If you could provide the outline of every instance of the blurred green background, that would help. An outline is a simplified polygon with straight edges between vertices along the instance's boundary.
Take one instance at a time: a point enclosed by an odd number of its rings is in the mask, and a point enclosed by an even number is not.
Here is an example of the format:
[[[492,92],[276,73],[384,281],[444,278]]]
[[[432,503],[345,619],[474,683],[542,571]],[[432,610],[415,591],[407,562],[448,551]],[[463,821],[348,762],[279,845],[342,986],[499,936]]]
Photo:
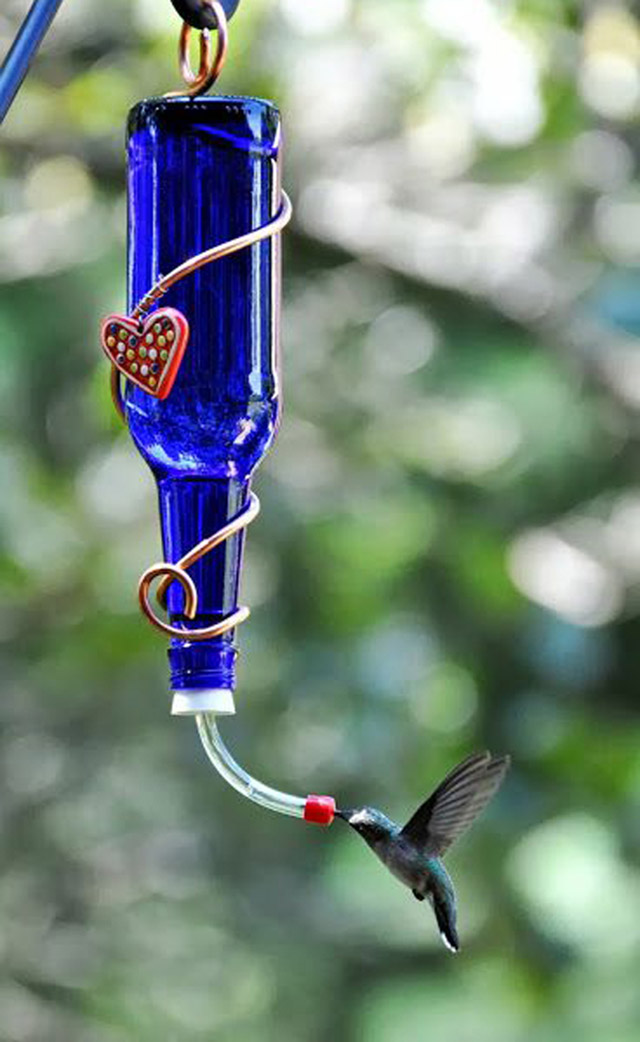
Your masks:
[[[370,802],[403,819],[456,759],[482,746],[514,754],[514,768],[497,802],[448,860],[460,892],[463,953],[455,959],[442,949],[430,912],[414,903],[340,822],[329,833],[262,812],[233,794],[209,769],[190,722],[170,719],[164,644],[139,616],[134,595],[138,573],[160,555],[153,484],[113,414],[97,332],[100,317],[124,301],[123,124],[132,103],[175,86],[176,18],[167,0],[68,0],[0,136],[1,668],[0,1039],[4,1042],[407,1042],[636,1042],[640,1035],[640,721],[637,710],[638,582],[640,575],[640,498],[634,442],[640,402],[640,205],[640,27],[630,4],[544,0],[243,0],[221,89],[276,99],[287,126],[286,184],[298,206],[293,230],[285,237],[285,417],[280,439],[256,480],[265,508],[248,541],[244,596],[255,612],[241,632],[239,714],[224,729],[239,759],[267,781],[296,792],[334,792],[347,803]],[[4,50],[26,8],[26,0],[5,0],[0,15],[0,50]]]

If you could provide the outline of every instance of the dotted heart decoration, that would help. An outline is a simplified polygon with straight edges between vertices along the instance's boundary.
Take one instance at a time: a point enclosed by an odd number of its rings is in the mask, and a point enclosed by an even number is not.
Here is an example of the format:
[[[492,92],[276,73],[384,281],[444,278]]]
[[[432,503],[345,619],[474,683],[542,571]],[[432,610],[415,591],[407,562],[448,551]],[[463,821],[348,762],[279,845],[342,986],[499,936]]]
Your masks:
[[[126,316],[112,314],[104,320],[101,327],[101,344],[111,363],[131,382],[152,396],[162,400],[167,398],[171,391],[188,342],[189,326],[186,317],[174,308],[163,308],[155,311],[141,322]]]

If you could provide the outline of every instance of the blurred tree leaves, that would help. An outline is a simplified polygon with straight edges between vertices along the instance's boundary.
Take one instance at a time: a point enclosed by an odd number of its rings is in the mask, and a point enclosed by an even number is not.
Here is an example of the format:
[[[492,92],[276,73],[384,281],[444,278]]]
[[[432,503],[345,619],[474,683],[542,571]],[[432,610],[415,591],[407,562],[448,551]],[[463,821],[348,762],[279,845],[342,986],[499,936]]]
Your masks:
[[[398,0],[391,19],[388,0],[246,0],[233,23],[231,57],[221,89],[276,97],[287,124],[286,181],[297,200],[297,224],[285,242],[285,419],[278,445],[258,477],[265,509],[250,538],[246,584],[255,612],[243,633],[239,714],[228,730],[240,760],[283,787],[335,792],[346,802],[377,802],[399,817],[408,814],[455,758],[484,745],[513,751],[516,764],[500,800],[450,860],[461,894],[462,955],[454,962],[440,949],[430,917],[387,879],[339,823],[326,835],[246,806],[210,772],[191,726],[168,718],[164,648],[136,615],[134,588],[138,572],[158,554],[153,486],[112,415],[95,332],[100,316],[122,302],[124,282],[123,128],[127,110],[140,96],[173,88],[176,20],[167,2],[67,3],[3,130],[0,158],[0,437],[1,716],[0,1037],[8,1042],[280,1041],[404,1042],[409,1036],[520,1042],[635,1042],[638,1032],[640,777],[636,668],[640,511],[636,459],[640,373],[638,358],[637,116],[640,94],[637,18],[629,4],[586,5],[548,0]],[[25,5],[13,0],[0,15],[0,38],[7,44]]]

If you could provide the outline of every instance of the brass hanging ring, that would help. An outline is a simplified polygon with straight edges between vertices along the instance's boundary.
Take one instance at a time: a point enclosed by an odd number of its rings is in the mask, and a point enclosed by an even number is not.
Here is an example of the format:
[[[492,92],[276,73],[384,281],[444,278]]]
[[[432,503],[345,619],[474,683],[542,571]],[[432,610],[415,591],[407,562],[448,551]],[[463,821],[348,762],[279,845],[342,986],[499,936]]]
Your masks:
[[[191,96],[196,97],[208,91],[218,79],[226,59],[228,48],[228,23],[225,11],[219,0],[205,0],[216,20],[217,30],[217,45],[214,57],[210,31],[204,28],[200,33],[200,62],[198,72],[194,73],[191,64],[189,53],[189,46],[192,28],[186,21],[183,23],[180,35],[178,52],[180,72],[185,83],[187,90],[168,92],[165,97]]]

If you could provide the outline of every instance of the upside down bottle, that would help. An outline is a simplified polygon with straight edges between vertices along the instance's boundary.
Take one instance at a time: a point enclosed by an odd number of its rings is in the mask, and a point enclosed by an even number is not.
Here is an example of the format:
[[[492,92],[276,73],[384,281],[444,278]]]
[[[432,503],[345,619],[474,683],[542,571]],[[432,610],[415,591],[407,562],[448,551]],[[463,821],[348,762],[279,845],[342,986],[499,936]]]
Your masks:
[[[180,310],[190,323],[190,339],[170,396],[161,401],[127,382],[124,402],[126,419],[133,439],[157,481],[164,557],[175,563],[204,538],[211,536],[248,505],[252,474],[274,439],[280,415],[279,346],[280,266],[278,235],[205,267],[171,287],[161,304]],[[128,291],[131,310],[161,276],[196,254],[268,223],[280,211],[280,119],[276,107],[257,99],[220,97],[178,98],[144,100],[131,111],[128,136],[129,232]],[[212,640],[190,640],[187,631],[212,626],[237,611],[244,535],[239,532],[188,569],[198,591],[197,615],[191,620],[184,615],[184,593],[176,581],[168,588],[167,607],[171,624],[186,630],[184,639],[172,638],[169,657],[175,712],[232,711],[237,650],[233,631]]]

